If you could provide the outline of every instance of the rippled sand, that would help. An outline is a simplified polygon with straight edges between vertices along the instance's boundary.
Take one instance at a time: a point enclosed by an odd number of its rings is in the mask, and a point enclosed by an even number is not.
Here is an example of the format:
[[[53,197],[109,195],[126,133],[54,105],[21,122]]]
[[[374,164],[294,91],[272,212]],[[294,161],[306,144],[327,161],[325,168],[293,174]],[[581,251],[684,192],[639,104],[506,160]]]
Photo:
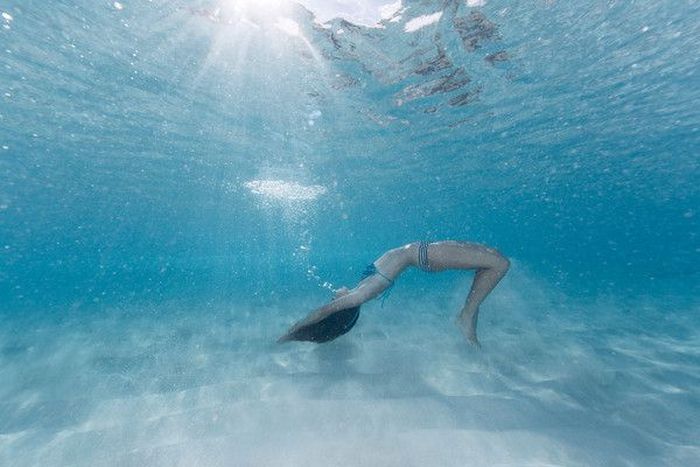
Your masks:
[[[0,338],[0,464],[16,466],[175,465],[423,466],[508,465],[691,465],[699,462],[700,342],[695,310],[670,310],[663,304],[637,303],[632,307],[610,301],[584,304],[541,290],[516,273],[485,305],[480,327],[483,350],[475,353],[464,344],[451,321],[463,291],[411,300],[400,291],[383,307],[367,305],[355,331],[329,345],[298,344],[274,345],[274,338],[294,319],[275,308],[242,307],[231,304],[203,305],[195,310],[176,303],[134,308],[64,310],[45,317],[3,317]]]

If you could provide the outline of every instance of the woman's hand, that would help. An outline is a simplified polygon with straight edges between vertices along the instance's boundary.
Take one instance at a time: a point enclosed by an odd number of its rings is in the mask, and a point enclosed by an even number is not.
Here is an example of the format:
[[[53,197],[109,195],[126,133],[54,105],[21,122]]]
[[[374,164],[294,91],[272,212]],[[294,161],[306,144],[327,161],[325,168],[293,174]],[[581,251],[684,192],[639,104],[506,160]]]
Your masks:
[[[334,295],[333,300],[335,300],[343,296],[347,295],[350,291],[351,290],[344,286],[342,286],[342,287],[336,290]]]

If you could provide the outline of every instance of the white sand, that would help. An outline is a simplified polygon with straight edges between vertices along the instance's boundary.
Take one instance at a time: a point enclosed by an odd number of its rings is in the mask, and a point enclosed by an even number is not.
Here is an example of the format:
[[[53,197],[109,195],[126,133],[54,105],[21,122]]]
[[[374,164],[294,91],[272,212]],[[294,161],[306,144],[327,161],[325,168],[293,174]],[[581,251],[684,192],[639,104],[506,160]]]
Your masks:
[[[647,304],[630,311],[618,304],[573,305],[514,274],[484,306],[480,329],[484,351],[474,352],[465,345],[450,321],[462,298],[461,291],[411,300],[397,290],[382,310],[377,304],[366,307],[355,331],[328,345],[270,343],[295,317],[282,316],[278,310],[224,304],[193,309],[174,304],[125,309],[63,311],[60,315],[1,318],[0,340],[0,465],[15,466],[144,466],[297,466],[635,465],[699,465],[700,353],[696,310],[675,311]]]

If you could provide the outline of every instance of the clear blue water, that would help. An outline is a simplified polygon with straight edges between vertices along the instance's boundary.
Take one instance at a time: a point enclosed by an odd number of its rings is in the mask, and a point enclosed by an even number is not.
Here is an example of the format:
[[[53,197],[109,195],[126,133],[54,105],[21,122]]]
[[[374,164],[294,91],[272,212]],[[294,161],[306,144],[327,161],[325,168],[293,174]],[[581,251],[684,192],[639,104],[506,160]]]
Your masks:
[[[700,465],[700,309],[699,292],[700,4],[696,1],[502,1],[471,2],[403,1],[403,9],[377,27],[356,26],[337,19],[321,25],[299,5],[261,8],[232,1],[2,1],[0,8],[0,465],[443,465]],[[512,259],[512,271],[482,306],[480,353],[467,347],[452,322],[470,286],[470,273],[404,274],[384,307],[368,304],[353,332],[327,345],[272,343],[290,324],[330,298],[330,289],[352,284],[365,265],[387,249],[416,239],[476,240],[497,247]],[[422,16],[438,20],[418,28]]]

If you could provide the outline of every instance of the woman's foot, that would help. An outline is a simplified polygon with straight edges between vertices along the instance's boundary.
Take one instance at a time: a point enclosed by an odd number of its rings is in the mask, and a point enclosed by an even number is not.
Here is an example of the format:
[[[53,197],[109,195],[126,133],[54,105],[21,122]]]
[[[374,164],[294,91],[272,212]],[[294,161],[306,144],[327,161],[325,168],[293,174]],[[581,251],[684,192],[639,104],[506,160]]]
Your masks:
[[[480,350],[481,345],[477,337],[476,330],[478,315],[478,309],[473,312],[462,311],[458,317],[456,323],[462,333],[470,344]]]

